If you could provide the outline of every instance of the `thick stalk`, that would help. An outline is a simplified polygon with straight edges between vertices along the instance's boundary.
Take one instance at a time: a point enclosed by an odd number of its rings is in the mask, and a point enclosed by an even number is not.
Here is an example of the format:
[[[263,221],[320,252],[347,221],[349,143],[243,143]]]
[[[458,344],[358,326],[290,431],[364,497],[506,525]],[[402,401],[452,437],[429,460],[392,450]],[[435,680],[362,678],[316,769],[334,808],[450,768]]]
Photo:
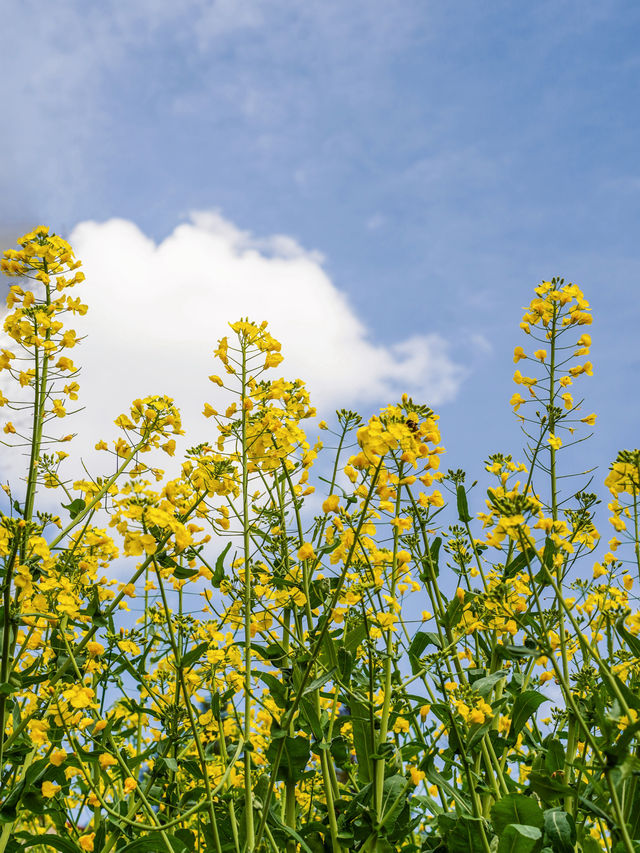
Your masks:
[[[245,743],[244,762],[246,853],[252,853],[255,848],[255,836],[253,804],[251,721],[252,703],[251,614],[252,588],[252,577],[250,561],[249,477],[248,471],[247,430],[248,417],[246,404],[249,399],[247,395],[247,340],[242,340],[241,390],[241,447],[242,469],[242,514],[243,536],[244,576],[243,604],[244,608],[244,738]]]

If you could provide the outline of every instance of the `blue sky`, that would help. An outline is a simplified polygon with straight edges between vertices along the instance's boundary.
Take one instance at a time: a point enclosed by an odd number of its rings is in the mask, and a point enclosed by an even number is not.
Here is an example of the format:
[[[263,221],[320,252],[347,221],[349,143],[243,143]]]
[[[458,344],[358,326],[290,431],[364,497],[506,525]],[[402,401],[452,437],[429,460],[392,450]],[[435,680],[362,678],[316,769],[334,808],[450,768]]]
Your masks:
[[[218,211],[214,232],[264,257],[255,274],[274,282],[269,258],[289,258],[281,267],[301,273],[299,315],[313,313],[320,328],[340,314],[359,343],[353,365],[365,365],[377,346],[387,374],[354,404],[367,413],[383,402],[380,389],[401,389],[411,358],[393,347],[408,341],[418,371],[438,363],[449,374],[445,392],[432,377],[423,387],[439,400],[447,467],[467,467],[476,478],[482,458],[499,449],[519,455],[520,436],[507,402],[512,393],[513,347],[524,342],[516,326],[537,282],[557,274],[579,283],[592,303],[595,377],[584,384],[585,412],[597,411],[600,417],[589,455],[604,470],[618,448],[638,446],[638,385],[640,152],[640,5],[630,0],[503,2],[383,0],[139,0],[98,2],[8,0],[2,10],[3,47],[0,66],[4,123],[0,147],[0,229],[5,245],[40,221],[67,235],[78,225],[97,280],[104,261],[96,245],[107,237],[127,242],[138,270],[145,236],[159,244],[171,236],[174,248],[195,231],[174,232],[195,211]],[[152,280],[140,285],[140,299],[181,301],[187,286],[176,274],[155,293]],[[116,347],[129,335],[160,347],[145,324],[143,307],[135,325],[122,332]],[[197,291],[203,312],[234,308],[207,287]],[[115,217],[134,223],[140,232],[106,231],[95,225]],[[94,362],[107,354],[110,336],[96,324]],[[274,295],[272,323],[296,324],[296,312],[284,314]],[[326,317],[315,309],[319,287],[333,305]],[[296,242],[284,249],[269,236],[285,235]],[[93,306],[90,276],[86,296]]]

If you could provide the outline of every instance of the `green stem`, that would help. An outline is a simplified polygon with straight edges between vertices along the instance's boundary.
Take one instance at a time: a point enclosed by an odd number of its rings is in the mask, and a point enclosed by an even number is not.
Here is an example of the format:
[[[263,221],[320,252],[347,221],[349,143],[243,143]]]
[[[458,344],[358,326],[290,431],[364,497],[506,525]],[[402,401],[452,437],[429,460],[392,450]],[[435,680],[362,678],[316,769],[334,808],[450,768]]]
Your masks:
[[[247,411],[245,404],[249,398],[247,394],[247,342],[242,340],[241,405],[242,409],[241,424],[242,490],[242,517],[243,535],[244,581],[243,601],[244,609],[244,738],[245,742],[244,766],[246,853],[253,853],[256,844],[254,823],[253,800],[251,723],[252,699],[251,618],[252,586],[252,576],[250,562],[249,480],[247,442]]]

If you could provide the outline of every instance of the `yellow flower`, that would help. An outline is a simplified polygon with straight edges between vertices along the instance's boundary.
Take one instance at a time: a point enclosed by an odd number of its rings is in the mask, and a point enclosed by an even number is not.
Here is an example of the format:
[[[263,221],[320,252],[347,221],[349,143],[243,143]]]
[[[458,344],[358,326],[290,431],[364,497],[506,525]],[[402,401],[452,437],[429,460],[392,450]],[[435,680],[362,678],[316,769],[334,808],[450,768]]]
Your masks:
[[[110,767],[118,764],[117,759],[116,759],[108,753],[104,753],[99,756],[98,760],[101,769],[104,770],[108,769]]]
[[[88,652],[91,657],[99,656],[103,654],[106,648],[99,642],[95,641],[89,641],[86,647]]]
[[[383,613],[385,612],[377,614],[377,620],[378,624],[381,629],[386,630],[396,631],[395,623],[396,619],[396,615],[392,613]]]
[[[520,407],[525,401],[523,397],[518,393],[514,393],[510,399],[510,405],[514,406],[514,411],[517,412]]]
[[[43,781],[41,790],[42,794],[46,798],[53,798],[61,790],[61,786],[59,784],[48,781]]]
[[[298,560],[315,559],[315,553],[312,544],[308,543],[304,543],[299,549],[297,553]]]
[[[58,399],[54,399],[53,404],[52,413],[56,415],[56,416],[60,418],[65,417],[66,413],[62,400]]]
[[[332,512],[337,512],[339,507],[339,501],[340,499],[338,495],[331,495],[322,503],[322,511],[326,514]]]
[[[73,708],[80,709],[90,707],[93,703],[95,696],[94,691],[89,687],[82,685],[74,685],[63,691],[62,695]]]
[[[72,360],[67,357],[63,356],[59,358],[55,366],[61,369],[61,370],[65,370],[73,373],[77,370]]]
[[[558,450],[562,445],[562,440],[558,437],[551,433],[547,439],[548,443],[554,450]]]
[[[55,766],[59,766],[65,761],[67,757],[67,753],[65,749],[61,748],[54,748],[49,757],[49,763]]]
[[[92,853],[94,850],[94,845],[95,831],[87,834],[82,835],[78,840],[79,845],[84,851],[88,851],[88,853]]]
[[[135,790],[137,786],[137,781],[132,777],[126,777],[124,784],[124,790],[125,794],[128,794]]]
[[[264,366],[265,369],[273,367],[277,367],[283,360],[283,356],[277,352],[271,352],[266,355]]]
[[[27,727],[30,738],[33,745],[38,746],[42,745],[48,742],[47,733],[49,729],[49,724],[47,720],[38,720],[34,719],[29,722]]]
[[[411,780],[414,785],[418,785],[422,781],[425,779],[426,775],[424,772],[414,767],[411,767],[409,773],[410,771]]]
[[[540,360],[540,361],[544,361],[546,358],[547,354],[546,350],[542,349],[538,350],[534,352],[534,357]]]
[[[581,422],[585,423],[589,425],[594,425],[597,417],[598,416],[594,413],[591,414],[581,419]]]
[[[514,350],[513,360],[516,364],[519,360],[527,358],[526,354],[524,350],[521,346],[517,346]]]

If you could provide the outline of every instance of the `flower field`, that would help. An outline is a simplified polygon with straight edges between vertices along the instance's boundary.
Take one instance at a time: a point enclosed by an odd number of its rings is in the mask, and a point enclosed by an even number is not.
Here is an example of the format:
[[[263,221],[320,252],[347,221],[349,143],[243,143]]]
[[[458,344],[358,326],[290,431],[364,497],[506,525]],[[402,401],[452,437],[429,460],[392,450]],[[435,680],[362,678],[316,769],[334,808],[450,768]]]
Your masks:
[[[68,243],[40,227],[3,255],[2,272],[11,277],[0,362],[4,468],[23,463],[21,478],[3,484],[0,527],[0,853],[81,853],[254,853],[349,853],[572,853],[632,853],[640,849],[640,526],[640,450],[622,450],[593,494],[564,464],[566,448],[587,438],[597,418],[582,408],[592,370],[589,304],[578,286],[556,279],[537,286],[520,324],[511,405],[524,430],[521,456],[496,453],[483,463],[492,484],[482,495],[461,470],[445,470],[438,414],[405,396],[366,421],[349,409],[319,422],[303,381],[280,378],[282,350],[266,323],[240,319],[216,345],[210,399],[202,402],[212,438],[175,459],[183,431],[179,410],[167,396],[138,399],[114,421],[120,437],[94,445],[104,458],[103,472],[65,473],[71,467],[73,410],[81,405],[81,340],[71,326],[92,292]],[[594,525],[599,503],[609,509],[606,533]],[[177,474],[159,468],[163,457]]]

